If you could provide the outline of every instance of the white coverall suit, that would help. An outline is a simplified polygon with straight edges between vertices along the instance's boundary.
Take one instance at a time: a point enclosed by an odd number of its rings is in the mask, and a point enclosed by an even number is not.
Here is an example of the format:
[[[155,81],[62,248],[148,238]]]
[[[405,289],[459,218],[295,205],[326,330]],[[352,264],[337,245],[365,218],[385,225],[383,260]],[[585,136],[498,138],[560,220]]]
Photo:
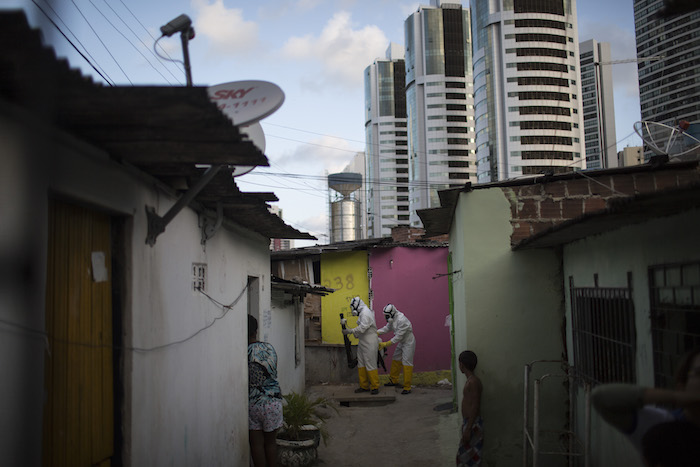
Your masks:
[[[379,341],[374,313],[367,306],[359,297],[354,297],[351,303],[352,314],[358,316],[357,325],[355,328],[348,328],[346,333],[351,334],[359,340],[357,353],[358,363],[358,373],[361,390],[367,391],[371,389],[373,393],[378,392],[379,385],[379,381],[377,365],[378,347]]]
[[[393,305],[389,304],[383,309],[388,322],[384,327],[378,330],[378,334],[381,335],[389,332],[393,332],[394,336],[386,345],[398,344],[393,354],[388,386],[396,386],[398,383],[398,378],[402,368],[404,373],[404,393],[410,393],[413,368],[413,359],[415,352],[415,346],[416,342],[412,329],[412,324],[404,314],[397,309]]]

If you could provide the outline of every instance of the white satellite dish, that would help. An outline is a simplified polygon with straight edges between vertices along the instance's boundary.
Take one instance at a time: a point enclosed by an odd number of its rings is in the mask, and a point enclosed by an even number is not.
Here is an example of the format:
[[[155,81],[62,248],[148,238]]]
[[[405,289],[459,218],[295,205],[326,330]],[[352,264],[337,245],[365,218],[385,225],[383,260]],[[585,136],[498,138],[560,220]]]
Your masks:
[[[634,124],[634,130],[642,139],[649,149],[659,156],[664,156],[670,159],[685,156],[685,158],[695,158],[700,156],[700,140],[687,131],[690,127],[690,123],[686,121],[680,121],[676,127],[661,123],[649,121],[639,121]]]
[[[240,133],[246,135],[251,142],[262,152],[265,153],[266,142],[264,132],[262,126],[256,122],[244,127],[239,127]],[[235,177],[249,173],[256,167],[254,166],[233,166],[232,176]]]
[[[252,81],[241,81],[219,84],[208,88],[208,93],[211,100],[216,103],[220,110],[228,116],[236,126],[245,126],[257,122],[275,112],[284,103],[284,92],[276,85],[271,82],[250,80]]]

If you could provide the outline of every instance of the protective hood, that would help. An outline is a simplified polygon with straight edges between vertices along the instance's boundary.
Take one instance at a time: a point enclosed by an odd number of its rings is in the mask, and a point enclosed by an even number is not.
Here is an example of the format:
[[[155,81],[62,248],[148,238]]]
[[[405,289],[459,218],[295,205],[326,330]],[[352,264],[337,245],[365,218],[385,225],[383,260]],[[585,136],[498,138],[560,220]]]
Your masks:
[[[397,311],[398,311],[393,304],[388,304],[384,307],[383,312],[386,320],[388,321],[392,320],[395,316]]]

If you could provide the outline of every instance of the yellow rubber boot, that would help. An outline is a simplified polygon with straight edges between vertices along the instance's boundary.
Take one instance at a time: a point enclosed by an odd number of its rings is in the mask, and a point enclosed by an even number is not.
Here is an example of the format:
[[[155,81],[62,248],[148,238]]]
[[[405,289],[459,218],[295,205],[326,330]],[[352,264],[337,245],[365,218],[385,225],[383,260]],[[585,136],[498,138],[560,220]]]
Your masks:
[[[367,372],[369,376],[370,386],[371,389],[373,394],[374,394],[378,393],[379,383],[378,368]]]
[[[391,384],[387,384],[390,386],[394,386],[398,385],[399,376],[401,372],[403,366],[400,360],[392,360],[390,371],[389,379]]]
[[[360,389],[364,390],[365,391],[369,391],[369,387],[368,374],[366,367],[358,367],[358,373]]]
[[[411,385],[413,369],[413,366],[403,366],[404,376],[404,389],[401,394],[409,394],[411,391]]]

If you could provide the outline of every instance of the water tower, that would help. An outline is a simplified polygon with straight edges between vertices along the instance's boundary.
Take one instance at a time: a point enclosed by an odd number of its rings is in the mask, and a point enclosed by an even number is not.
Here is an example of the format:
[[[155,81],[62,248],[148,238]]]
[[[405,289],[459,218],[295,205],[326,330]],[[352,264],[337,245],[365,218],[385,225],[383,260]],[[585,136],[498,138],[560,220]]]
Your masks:
[[[359,173],[343,172],[328,175],[328,186],[338,193],[330,200],[330,243],[346,241],[357,240],[361,239],[361,221],[362,217],[361,202],[353,193],[362,187],[362,175]]]

